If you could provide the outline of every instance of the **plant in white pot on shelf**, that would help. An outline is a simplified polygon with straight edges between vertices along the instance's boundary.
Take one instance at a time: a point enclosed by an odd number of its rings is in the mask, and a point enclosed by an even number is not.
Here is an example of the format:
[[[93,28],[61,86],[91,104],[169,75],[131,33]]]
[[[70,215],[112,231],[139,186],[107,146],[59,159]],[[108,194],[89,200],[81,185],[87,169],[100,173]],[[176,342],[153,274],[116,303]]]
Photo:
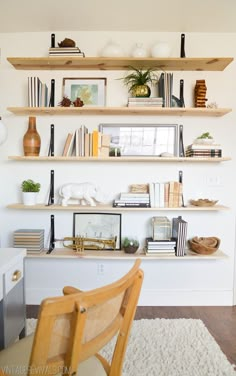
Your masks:
[[[35,205],[37,201],[37,196],[41,186],[40,183],[37,183],[32,180],[33,179],[27,179],[29,180],[24,180],[21,185],[23,201],[23,204],[28,206],[33,205]]]

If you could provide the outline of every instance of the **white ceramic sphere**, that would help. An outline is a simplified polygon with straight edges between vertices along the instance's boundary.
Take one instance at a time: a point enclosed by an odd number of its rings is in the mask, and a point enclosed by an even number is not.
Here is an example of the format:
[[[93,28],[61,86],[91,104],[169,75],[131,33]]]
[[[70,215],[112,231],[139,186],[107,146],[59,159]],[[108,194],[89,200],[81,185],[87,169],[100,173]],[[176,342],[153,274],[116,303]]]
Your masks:
[[[105,46],[102,51],[101,56],[104,57],[119,57],[124,56],[124,55],[123,51],[121,47],[118,43],[111,41],[109,41]]]
[[[166,42],[159,42],[155,44],[154,44],[151,49],[151,56],[154,57],[170,57],[171,52],[171,48],[169,44]]]

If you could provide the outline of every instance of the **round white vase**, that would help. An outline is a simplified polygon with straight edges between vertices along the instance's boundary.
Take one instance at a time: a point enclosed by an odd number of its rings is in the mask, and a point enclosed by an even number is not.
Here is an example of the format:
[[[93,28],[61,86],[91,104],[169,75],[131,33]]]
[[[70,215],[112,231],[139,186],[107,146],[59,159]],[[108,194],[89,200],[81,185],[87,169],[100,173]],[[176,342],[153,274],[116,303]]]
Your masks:
[[[102,50],[101,55],[103,57],[120,57],[124,56],[124,53],[121,47],[118,43],[111,41],[109,41]]]
[[[154,57],[170,57],[171,53],[171,49],[170,45],[166,42],[159,42],[155,44],[154,44],[151,49],[151,56]]]
[[[37,200],[38,192],[22,192],[22,194],[23,204],[27,206],[32,206],[36,204],[37,202]]]
[[[142,58],[143,57],[147,57],[148,55],[147,49],[143,47],[144,46],[140,43],[137,43],[133,49],[131,53],[131,56],[134,57],[138,57]]]

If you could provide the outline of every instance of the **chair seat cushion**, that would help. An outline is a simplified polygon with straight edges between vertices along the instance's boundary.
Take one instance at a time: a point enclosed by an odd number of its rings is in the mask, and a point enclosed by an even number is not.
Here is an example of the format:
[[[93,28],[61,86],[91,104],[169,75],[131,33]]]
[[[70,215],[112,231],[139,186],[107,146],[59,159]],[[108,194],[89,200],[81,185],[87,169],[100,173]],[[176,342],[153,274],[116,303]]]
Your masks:
[[[33,341],[34,335],[30,335],[26,337],[15,343],[11,346],[1,351],[0,352],[0,368],[3,372],[13,376],[22,376],[27,375],[29,360]],[[77,376],[89,376],[93,375],[100,376],[107,376],[107,375],[100,361],[94,356],[79,364]]]

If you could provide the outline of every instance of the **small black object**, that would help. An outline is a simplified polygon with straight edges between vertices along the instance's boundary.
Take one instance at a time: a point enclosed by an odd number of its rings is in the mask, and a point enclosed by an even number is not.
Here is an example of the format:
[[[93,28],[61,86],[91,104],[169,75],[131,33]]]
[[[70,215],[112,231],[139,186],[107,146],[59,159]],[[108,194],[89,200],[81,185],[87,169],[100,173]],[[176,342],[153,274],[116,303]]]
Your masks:
[[[49,248],[47,252],[47,254],[50,254],[53,250],[55,247],[55,230],[54,215],[51,215],[50,231],[50,235]]]
[[[54,170],[51,170],[50,175],[50,184],[49,197],[47,206],[53,205],[54,203]]]
[[[55,48],[55,34],[53,34],[55,33],[51,34],[51,48]]]
[[[179,172],[179,183],[183,184],[183,172],[181,169]],[[182,207],[185,207],[183,193],[182,194]]]
[[[182,78],[180,81],[180,107],[185,107],[184,98],[184,81]]]
[[[185,34],[181,34],[181,43],[180,56],[181,58],[185,58],[186,57],[185,54]]]
[[[48,156],[54,156],[54,124],[51,124],[50,135],[50,142]]]
[[[49,107],[55,107],[55,81],[53,78],[51,81],[51,89],[50,96]]]
[[[184,149],[183,136],[183,125],[180,125],[179,128],[179,157],[184,157],[185,155]]]

